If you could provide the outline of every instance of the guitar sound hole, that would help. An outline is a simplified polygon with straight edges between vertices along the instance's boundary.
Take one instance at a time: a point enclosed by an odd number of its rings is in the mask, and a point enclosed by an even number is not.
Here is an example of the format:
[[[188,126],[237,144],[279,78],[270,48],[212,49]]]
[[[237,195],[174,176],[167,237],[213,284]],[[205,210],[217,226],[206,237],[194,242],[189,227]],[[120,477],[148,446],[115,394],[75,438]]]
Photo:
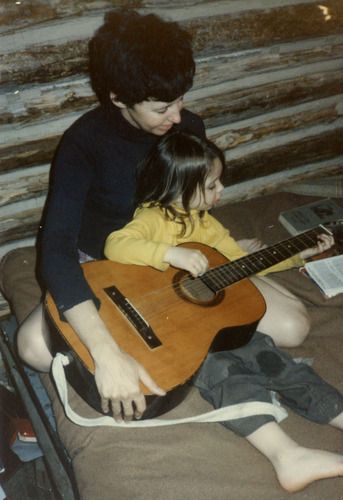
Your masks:
[[[183,271],[181,271],[174,276],[173,284],[175,292],[182,298],[190,302],[204,306],[213,306],[219,303],[223,300],[225,292],[221,291],[218,293],[213,292],[200,278],[194,278]]]

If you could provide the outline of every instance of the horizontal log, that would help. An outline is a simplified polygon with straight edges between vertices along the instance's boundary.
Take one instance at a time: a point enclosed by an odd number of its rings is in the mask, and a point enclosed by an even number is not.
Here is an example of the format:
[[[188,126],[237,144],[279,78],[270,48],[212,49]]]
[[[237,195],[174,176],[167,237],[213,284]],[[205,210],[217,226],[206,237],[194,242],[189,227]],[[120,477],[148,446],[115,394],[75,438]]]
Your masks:
[[[290,133],[290,137],[280,138],[277,142],[273,139],[265,141],[256,148],[242,147],[236,156],[234,150],[227,152],[226,157],[229,167],[228,171],[224,179],[224,185],[239,183],[246,180],[254,179],[278,172],[284,172],[288,169],[292,169],[297,164],[305,164],[317,160],[331,159],[339,155],[343,154],[343,143],[342,139],[343,129],[343,118],[331,127],[314,127],[303,134],[294,135]]]
[[[63,80],[63,79],[52,83],[42,84],[38,86],[27,85],[21,86],[15,86],[11,89],[6,89],[0,96],[0,124],[27,124],[49,119],[51,117],[56,117],[73,112],[86,110],[98,102],[91,88],[88,77],[74,77]]]
[[[339,34],[322,38],[303,39],[295,42],[281,43],[264,47],[260,47],[250,50],[217,54],[204,57],[198,56],[196,60],[197,65],[193,88],[196,89],[236,80],[246,77],[253,78],[258,74],[285,69],[291,70],[295,67],[303,67],[310,64],[326,61],[332,61],[343,56],[343,35]]]
[[[2,175],[0,178],[1,181],[0,186],[0,207],[8,205],[16,202],[47,195],[46,194],[48,189],[50,164],[49,166],[48,164],[43,166],[30,169],[25,169],[7,174]]]
[[[327,98],[314,104],[310,103],[277,112],[265,114],[261,117],[215,128],[207,132],[209,136],[223,151],[227,151],[228,157],[232,155],[231,151],[235,149],[239,154],[239,149],[246,145],[261,144],[262,151],[253,152],[258,156],[266,154],[263,142],[272,136],[277,144],[278,137],[284,138],[285,132],[292,131],[288,149],[293,149],[296,135],[295,131],[321,124],[332,124],[341,116],[340,105],[343,99],[343,95]],[[0,176],[0,206],[5,206],[17,202],[45,195],[48,188],[48,180],[49,164],[38,167],[24,168]],[[316,144],[318,138],[312,138],[312,150],[318,154]],[[288,152],[286,150],[282,165],[287,161]],[[271,159],[270,168],[274,169],[275,160]],[[244,148],[244,156],[248,154]],[[234,161],[229,161],[230,166]]]
[[[27,168],[33,165],[41,165],[50,162],[59,139],[64,130],[77,118],[78,114],[74,113],[70,115],[63,115],[61,118],[26,126],[14,127],[7,125],[0,128],[0,135],[2,144],[0,144],[0,172],[15,170],[19,168]],[[276,128],[276,132],[281,133],[288,130],[290,126],[296,129],[316,123],[335,120],[342,112],[339,104],[342,100],[342,93],[340,95],[296,106],[290,106],[274,111],[282,117],[280,123],[276,123],[273,115],[272,120]],[[204,97],[196,92],[190,94],[187,106],[197,111],[196,103],[203,107]],[[230,134],[225,137],[230,137],[231,130],[237,135],[233,123],[225,123],[224,128],[219,128],[219,134],[224,137],[226,132]],[[260,109],[255,116],[261,130],[267,130],[263,125],[268,118]],[[232,93],[236,94],[237,100],[229,99],[230,110],[239,105],[242,92],[238,90]],[[243,124],[244,131],[240,136],[251,137],[255,140],[256,129],[250,132],[247,129],[248,124]],[[249,101],[249,95],[254,96],[262,86],[258,85],[255,89],[245,92],[246,97]],[[221,139],[220,143],[224,150],[230,146],[230,141]],[[207,132],[217,140],[216,132],[210,125]],[[327,112],[317,115],[317,110],[328,108]],[[208,101],[216,102],[216,98],[212,96]],[[291,117],[288,122],[284,119],[285,115]],[[214,118],[213,123],[217,124],[218,119]],[[193,94],[195,99],[194,104],[192,100]],[[293,83],[296,87],[296,77]],[[268,127],[272,130],[273,124]],[[211,120],[206,121],[212,125]],[[260,138],[265,134],[261,132]],[[264,96],[268,97],[268,91]],[[281,127],[284,122],[284,129]],[[250,114],[249,109],[246,114]]]
[[[122,6],[139,5],[141,9],[146,6],[148,7],[170,5],[170,0],[139,0],[139,2],[127,0],[78,0],[54,0],[52,3],[45,0],[36,0],[33,2],[7,2],[0,7],[0,11],[2,24],[1,31],[4,32],[12,31],[15,26],[15,29],[36,25],[45,22],[68,17],[83,15],[88,12],[94,12],[98,11],[101,13],[106,9],[110,9]],[[193,6],[197,4],[207,3],[206,0],[172,0],[173,7],[190,5]]]
[[[299,83],[293,92],[288,92],[291,101],[300,100],[306,91],[307,85],[311,85],[307,93],[311,95],[314,89],[317,97],[330,93],[334,93],[334,89],[339,83],[337,72],[342,71],[343,63],[343,40],[342,36],[329,37],[321,42],[318,49],[318,39],[287,44],[232,54],[224,54],[218,57],[198,58],[193,93],[197,90],[203,101],[203,96],[210,97],[211,93],[215,93],[214,89],[222,84],[227,88],[222,91],[225,108],[233,101],[224,90],[231,92],[246,89],[251,95],[250,86],[261,86],[284,79],[290,87],[297,84],[292,81],[298,77],[299,73],[303,76],[308,76],[309,81]],[[0,123],[29,123],[41,119],[86,109],[97,102],[89,83],[88,76],[75,76],[75,77],[57,80],[51,83],[44,83],[40,85],[13,85],[10,89],[6,87],[0,97]],[[233,103],[227,114],[234,117],[237,106]],[[255,105],[246,104],[243,109],[256,110]],[[241,102],[245,97],[238,94],[237,98]],[[262,110],[266,99],[261,104]],[[258,97],[263,99],[263,95]]]
[[[191,108],[200,113],[207,121],[209,126],[214,125],[208,122],[216,115],[220,115],[218,107],[222,114],[237,119],[235,112],[242,117],[242,113],[257,113],[266,106],[291,104],[307,97],[317,98],[336,93],[343,88],[340,76],[343,65],[343,59],[333,59],[317,63],[298,66],[282,70],[274,70],[263,73],[252,73],[242,78],[224,82],[218,85],[208,85],[203,81],[203,87],[197,88],[188,94],[187,100],[190,104]],[[70,108],[74,110],[82,109],[96,101],[87,82],[83,79],[72,80],[62,81],[57,89],[54,85],[30,88],[14,91],[3,95],[0,104],[1,115],[5,121],[13,122],[10,116],[20,116],[19,121],[32,119],[33,121],[43,113],[46,120],[50,114],[66,114]],[[220,102],[218,106],[214,107],[212,100]],[[225,65],[226,72],[229,65]],[[221,101],[226,102],[224,107]],[[258,97],[254,100],[256,93]]]
[[[19,240],[31,237],[36,235],[38,230],[42,212],[42,205],[37,207],[8,214],[0,217],[0,246],[14,240]]]
[[[1,32],[7,32],[16,29],[31,26],[51,20],[80,15],[90,11],[101,11],[105,8],[111,8],[129,3],[124,0],[114,0],[86,1],[82,0],[80,1],[56,0],[49,2],[42,0],[36,0],[33,2],[4,2],[0,9],[2,27]],[[173,0],[174,3],[178,0]]]
[[[329,96],[343,93],[343,82],[342,77],[343,59],[303,67],[301,73],[298,68],[262,74],[251,78],[247,77],[243,79],[208,89],[202,89],[192,94],[192,101],[189,105],[189,109],[196,112],[204,119],[206,127],[212,127],[222,124],[229,124],[240,120],[259,115],[272,110],[278,110],[301,103],[319,100]]]
[[[303,134],[305,129],[318,125],[322,125],[329,124],[331,130],[333,123],[341,117],[343,113],[342,105],[343,99],[343,94],[330,97],[314,102],[310,102],[257,116],[252,118],[210,129],[209,128],[208,135],[224,152],[230,151],[231,159],[234,154],[232,150],[236,150],[236,156],[239,157],[248,154],[245,148],[240,155],[240,148],[244,145],[248,145],[261,144],[261,141],[270,139],[272,137],[276,143],[278,135],[284,142],[285,132],[292,132],[292,139],[289,139],[291,143],[297,135]],[[315,149],[315,140],[313,146]]]
[[[297,167],[289,170],[250,180],[229,186],[224,189],[219,206],[234,202],[242,201],[286,189],[289,186],[308,180],[326,178],[337,174],[341,174],[343,167],[343,155],[333,159]]]
[[[226,187],[223,193],[221,204],[247,199],[277,191],[285,185],[309,179],[325,177],[341,173],[343,165],[343,155],[329,160],[303,165],[298,164],[298,166],[285,172],[279,172]],[[19,245],[21,239],[26,243],[36,237],[44,201],[42,198],[37,206],[28,210],[18,210],[13,205],[13,213],[0,218],[0,256],[7,252],[9,248],[14,248]]]
[[[45,137],[43,136],[39,139],[32,141],[24,142],[15,146],[12,145],[8,146],[0,147],[0,153],[1,157],[0,162],[0,172],[39,164],[47,162],[51,162],[51,160],[58,144],[62,131],[53,137]]]
[[[65,116],[63,115],[58,119],[42,121],[35,124],[26,126],[24,125],[16,126],[8,125],[0,127],[0,172],[8,171],[13,169],[45,163],[50,163],[61,136],[68,126],[76,120],[80,113],[72,113]]]
[[[245,50],[277,43],[316,37],[321,37],[336,33],[340,33],[343,21],[343,6],[341,1],[329,1],[324,3],[331,17],[326,20],[317,2],[299,3],[289,2],[289,5],[280,5],[272,7],[265,2],[260,2],[261,10],[255,9],[252,1],[250,11],[236,12],[226,18],[222,15],[215,19],[211,18],[211,22],[206,22],[202,19],[195,19],[190,22],[189,29],[195,38],[195,50],[199,53],[217,52],[223,49],[238,50]]]
[[[286,4],[277,0],[267,2],[212,2],[192,7],[163,9],[163,16],[178,20],[193,34],[195,54],[200,55],[245,50],[304,39],[328,36],[341,33],[343,24],[343,3],[339,0],[328,0],[325,5],[331,17],[326,19],[317,2],[293,1]],[[0,42],[3,52],[0,56],[0,63],[2,67],[2,82],[9,84],[20,84],[34,82],[45,82],[85,72],[87,63],[86,48],[88,39],[102,21],[103,15],[86,14],[82,17],[51,22],[0,36]]]

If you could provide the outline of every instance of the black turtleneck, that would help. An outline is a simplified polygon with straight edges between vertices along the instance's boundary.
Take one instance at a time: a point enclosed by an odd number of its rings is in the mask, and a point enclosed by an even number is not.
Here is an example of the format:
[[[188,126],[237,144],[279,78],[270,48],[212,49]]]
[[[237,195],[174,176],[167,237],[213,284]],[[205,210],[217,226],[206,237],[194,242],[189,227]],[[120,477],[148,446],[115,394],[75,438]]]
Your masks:
[[[132,217],[134,209],[133,202],[136,166],[145,156],[158,137],[132,126],[122,116],[118,108],[113,108],[110,112],[98,107],[79,118],[63,135],[53,163],[50,189],[44,218],[42,236],[41,269],[42,277],[61,313],[77,304],[94,297],[84,277],[78,262],[78,249],[96,258],[103,258],[104,241],[109,233],[124,226]],[[186,110],[182,110],[181,123],[172,127],[204,137],[205,133],[203,122],[199,117]]]

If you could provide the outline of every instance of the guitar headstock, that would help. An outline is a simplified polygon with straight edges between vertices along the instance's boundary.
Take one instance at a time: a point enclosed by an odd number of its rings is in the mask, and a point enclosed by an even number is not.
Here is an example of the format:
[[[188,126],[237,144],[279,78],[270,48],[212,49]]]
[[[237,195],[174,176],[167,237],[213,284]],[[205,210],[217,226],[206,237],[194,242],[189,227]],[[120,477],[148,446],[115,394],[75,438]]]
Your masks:
[[[320,224],[319,227],[321,227],[325,230],[326,229],[333,232],[334,233],[341,231],[343,231],[343,219],[339,219],[337,220],[328,222]]]

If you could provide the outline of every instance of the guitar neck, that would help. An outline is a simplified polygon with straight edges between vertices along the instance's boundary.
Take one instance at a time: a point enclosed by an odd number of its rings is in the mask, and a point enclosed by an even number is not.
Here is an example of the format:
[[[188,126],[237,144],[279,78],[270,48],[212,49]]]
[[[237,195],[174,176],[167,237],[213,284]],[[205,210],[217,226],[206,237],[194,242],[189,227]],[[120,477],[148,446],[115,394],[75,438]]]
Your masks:
[[[236,282],[248,277],[256,274],[286,259],[295,255],[304,250],[312,247],[317,244],[318,235],[324,232],[330,232],[323,226],[312,229],[298,235],[282,241],[266,248],[243,257],[236,260],[209,270],[200,278],[212,291],[217,292]]]

